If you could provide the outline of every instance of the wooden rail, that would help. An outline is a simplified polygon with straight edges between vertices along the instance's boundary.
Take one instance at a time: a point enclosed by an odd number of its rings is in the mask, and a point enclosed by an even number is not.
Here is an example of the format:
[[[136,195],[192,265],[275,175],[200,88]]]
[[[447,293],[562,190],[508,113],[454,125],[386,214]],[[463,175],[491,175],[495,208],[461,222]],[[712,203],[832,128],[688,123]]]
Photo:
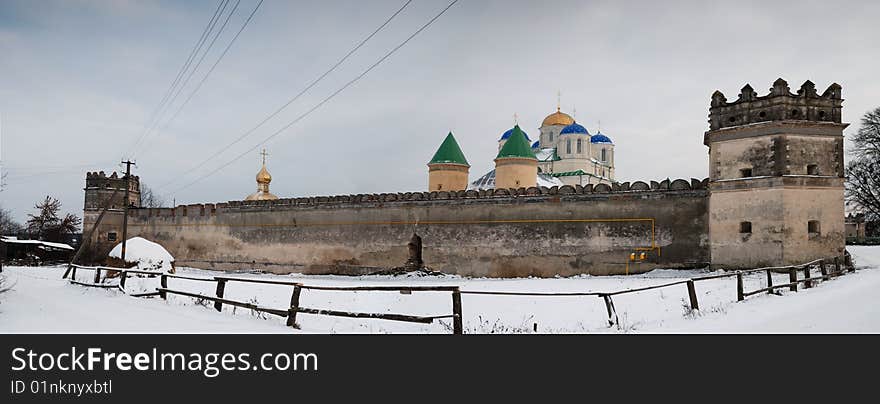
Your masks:
[[[431,323],[438,319],[449,318],[453,319],[453,334],[463,334],[461,295],[526,296],[596,296],[602,298],[606,308],[609,326],[620,326],[613,296],[671,287],[684,284],[687,288],[690,310],[700,310],[695,283],[701,281],[733,277],[737,280],[737,301],[742,301],[746,297],[765,292],[772,294],[777,289],[788,288],[795,293],[801,283],[806,288],[814,287],[814,282],[825,281],[849,271],[855,271],[848,255],[845,259],[846,268],[841,268],[840,257],[833,258],[834,269],[829,272],[825,260],[821,259],[794,266],[766,267],[698,277],[642,287],[608,292],[524,292],[502,291],[463,291],[457,286],[335,286],[305,285],[300,282],[218,276],[207,278],[161,273],[139,270],[98,266],[90,267],[72,264],[68,266],[73,272],[70,282],[81,285],[107,288],[118,287],[124,291],[125,281],[129,273],[159,276],[161,286],[154,292],[131,294],[136,297],[161,296],[164,300],[169,293],[212,301],[216,310],[221,312],[223,304],[246,308],[287,318],[287,326],[299,328],[295,318],[299,313],[355,318],[367,318],[419,323]],[[403,314],[352,312],[304,307],[300,305],[302,289],[330,291],[380,291],[407,294],[414,292],[452,292],[452,314],[433,316],[419,316]],[[236,282],[293,286],[289,309],[274,309],[224,298],[227,282]],[[167,288],[167,278],[213,282],[217,283],[215,297]],[[767,287],[748,292],[744,291],[743,276],[760,272],[766,273]],[[100,283],[101,270],[121,273],[120,285],[105,285]],[[95,284],[74,281],[76,269],[95,270]],[[789,283],[773,284],[772,272],[789,272]],[[817,264],[822,276],[811,276],[811,268]],[[798,279],[799,271],[804,271],[804,278]]]

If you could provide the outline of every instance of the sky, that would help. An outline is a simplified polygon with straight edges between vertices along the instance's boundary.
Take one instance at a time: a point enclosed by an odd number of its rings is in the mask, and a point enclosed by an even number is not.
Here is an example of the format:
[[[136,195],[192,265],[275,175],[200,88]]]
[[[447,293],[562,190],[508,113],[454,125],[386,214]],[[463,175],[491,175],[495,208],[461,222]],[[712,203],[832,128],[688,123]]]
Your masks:
[[[0,205],[23,222],[36,201],[48,195],[59,198],[65,211],[81,214],[85,172],[119,170],[124,157],[137,161],[133,172],[171,204],[222,202],[241,199],[255,191],[261,148],[267,147],[272,192],[281,197],[415,191],[427,189],[427,163],[448,132],[453,131],[471,165],[471,181],[492,169],[499,136],[513,125],[515,113],[522,128],[535,139],[543,117],[555,111],[560,92],[562,109],[594,133],[598,127],[615,142],[618,181],[707,177],[707,148],[702,144],[711,93],[717,89],[733,100],[747,82],[763,96],[777,77],[786,79],[794,91],[809,78],[821,93],[834,81],[843,86],[845,134],[855,133],[861,115],[880,105],[880,23],[880,1],[759,1],[755,2],[497,1],[460,0],[432,24],[363,77],[287,129],[282,129],[367,69],[447,6],[450,0],[415,0],[339,67],[267,123],[197,170],[192,168],[244,134],[310,84],[404,5],[405,1],[264,1],[243,31],[188,103],[182,105],[260,0],[231,0],[224,12],[236,11],[178,97],[159,116],[158,130],[147,130],[156,110],[221,1],[80,0],[50,1],[0,1],[0,160],[7,177],[0,196]]]

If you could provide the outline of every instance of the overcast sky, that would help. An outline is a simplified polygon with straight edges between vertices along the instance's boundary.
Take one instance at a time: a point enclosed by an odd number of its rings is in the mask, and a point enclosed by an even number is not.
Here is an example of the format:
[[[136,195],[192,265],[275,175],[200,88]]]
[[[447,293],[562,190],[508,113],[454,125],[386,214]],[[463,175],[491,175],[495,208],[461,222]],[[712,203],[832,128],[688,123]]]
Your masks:
[[[777,77],[785,78],[794,91],[809,78],[821,93],[833,82],[843,85],[844,121],[857,123],[863,113],[880,105],[880,22],[880,1],[705,2],[482,1],[460,0],[446,14],[361,80],[268,143],[271,190],[280,197],[425,190],[427,186],[426,163],[451,129],[471,164],[471,180],[492,169],[499,135],[512,126],[515,112],[523,129],[535,139],[542,119],[556,108],[557,90],[562,92],[562,108],[593,133],[598,127],[616,143],[617,179],[626,181],[707,176],[707,148],[702,144],[711,93],[718,88],[731,100],[747,82],[763,96]],[[81,213],[85,171],[118,171],[118,163],[139,136],[217,7],[219,1],[27,1],[0,1],[0,110],[3,170],[9,173],[0,203],[22,222],[36,201],[47,194],[60,198],[66,211]],[[150,135],[134,155],[141,180],[154,188],[176,179],[156,191],[179,203],[236,201],[255,191],[254,177],[261,164],[256,150],[209,177],[181,190],[184,184],[240,155],[350,81],[444,8],[448,0],[416,0],[344,64],[259,130],[197,172],[186,171],[247,131],[319,76],[403,5],[406,1],[266,1],[200,90],[165,129]],[[239,28],[259,0],[242,0],[229,23],[166,117],[176,110]]]

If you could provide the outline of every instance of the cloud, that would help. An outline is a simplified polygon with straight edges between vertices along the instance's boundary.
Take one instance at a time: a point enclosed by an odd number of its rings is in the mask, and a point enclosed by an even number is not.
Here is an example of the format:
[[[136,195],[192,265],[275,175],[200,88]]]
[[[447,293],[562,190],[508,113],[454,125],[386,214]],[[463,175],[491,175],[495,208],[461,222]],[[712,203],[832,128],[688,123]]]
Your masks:
[[[544,116],[555,110],[558,89],[566,112],[577,108],[577,120],[594,132],[600,119],[603,131],[616,141],[617,174],[622,181],[707,176],[706,147],[702,144],[711,92],[719,89],[732,98],[747,81],[761,93],[779,76],[795,87],[808,78],[822,88],[835,81],[844,86],[844,121],[856,122],[862,113],[876,107],[880,84],[875,78],[880,50],[876,20],[880,6],[877,2],[840,2],[831,10],[825,2],[703,2],[463,1],[366,77],[269,143],[273,192],[282,196],[420,190],[427,186],[426,163],[447,132],[453,130],[472,166],[472,179],[491,169],[499,135],[512,125],[515,112],[525,130],[534,136]],[[96,2],[3,2],[0,6],[0,113],[3,119],[2,159],[6,167],[70,166],[93,162],[92,170],[110,171],[138,136],[189,53],[216,6],[216,2],[119,1]],[[185,171],[246,131],[324,71],[402,5],[402,1],[266,2],[225,59],[175,121],[149,141],[136,167],[143,181],[154,186],[182,177],[166,193],[243,152],[327,96],[383,55],[444,6],[437,2],[415,2],[339,69],[258,132],[197,173]],[[12,184],[2,193],[3,205],[21,219],[35,200],[48,193],[60,197],[66,208],[76,210],[82,205],[83,167]],[[168,197],[182,203],[237,200],[252,192],[260,158],[255,151],[210,177]],[[257,0],[244,0],[217,47],[224,46]],[[205,69],[217,54],[206,56]]]

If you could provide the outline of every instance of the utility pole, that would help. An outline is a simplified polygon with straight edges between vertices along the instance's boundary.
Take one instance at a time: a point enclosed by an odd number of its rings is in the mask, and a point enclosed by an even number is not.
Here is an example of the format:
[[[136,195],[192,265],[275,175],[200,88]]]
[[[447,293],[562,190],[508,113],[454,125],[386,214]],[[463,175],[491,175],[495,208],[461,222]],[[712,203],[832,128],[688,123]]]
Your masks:
[[[128,218],[130,202],[129,203],[130,193],[130,183],[131,167],[134,163],[129,160],[121,162],[126,165],[125,181],[124,204],[124,213],[122,235],[122,239],[121,260],[125,263],[126,253],[127,231]]]

